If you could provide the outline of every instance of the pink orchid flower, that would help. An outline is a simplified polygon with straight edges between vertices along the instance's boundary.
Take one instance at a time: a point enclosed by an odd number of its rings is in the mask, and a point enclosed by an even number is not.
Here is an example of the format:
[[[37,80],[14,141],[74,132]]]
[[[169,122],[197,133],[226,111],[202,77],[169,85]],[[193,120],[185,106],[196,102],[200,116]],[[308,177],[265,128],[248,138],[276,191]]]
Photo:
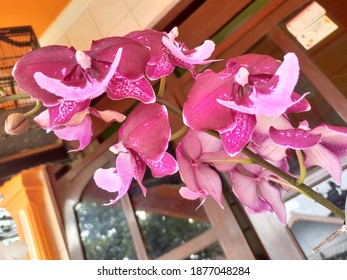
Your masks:
[[[151,50],[151,57],[146,68],[146,73],[149,79],[156,80],[161,77],[170,75],[177,66],[187,69],[192,73],[195,78],[196,74],[194,69],[194,65],[199,64],[206,64],[215,60],[205,60],[210,57],[212,52],[214,51],[215,45],[212,41],[207,40],[200,46],[194,49],[190,50],[181,42],[176,41],[176,37],[178,36],[178,30],[176,26],[169,33],[152,30],[145,30],[132,32],[125,36],[135,41],[139,42]]]
[[[239,200],[251,213],[260,213],[266,211],[274,212],[282,223],[286,224],[286,213],[284,204],[281,195],[281,189],[276,186],[272,183],[272,179],[280,179],[279,177],[268,170],[256,164],[243,164],[240,169],[240,165],[236,168],[229,171],[232,182],[232,189]],[[262,141],[257,144],[253,142],[247,146],[251,150],[273,165],[285,172],[289,172],[289,166],[286,160],[286,149],[274,143],[270,138],[268,131],[266,137],[262,137]],[[264,116],[259,118],[256,129],[260,133],[266,130],[269,118]],[[278,121],[278,125],[286,125],[285,119]],[[289,188],[284,185],[276,184],[286,190]]]
[[[292,91],[296,81],[292,76],[287,77],[286,71],[290,69],[298,72],[295,54],[292,54],[286,57],[285,61],[282,65],[277,60],[265,55],[259,55],[252,54],[239,57],[229,61],[226,68],[217,74],[209,69],[198,75],[193,86],[188,94],[188,98],[183,107],[183,113],[184,123],[192,129],[201,130],[214,130],[219,132],[225,149],[231,156],[238,154],[247,144],[250,140],[256,123],[256,115],[261,114],[272,116],[288,113],[307,111],[310,107],[307,101]],[[276,109],[273,109],[271,104],[275,104]],[[234,103],[238,106],[227,106]],[[284,86],[287,80],[291,82]]]
[[[119,64],[122,54],[122,50],[120,48],[113,50],[113,58],[112,62],[104,61],[99,60],[93,49],[87,52],[76,50],[72,47],[58,46],[47,46],[30,52],[21,58],[16,64],[13,70],[13,75],[19,88],[31,95],[31,97],[39,100],[46,106],[53,106],[58,104],[62,100],[67,100],[79,102],[92,99],[101,95],[106,89]]]
[[[52,131],[60,138],[68,141],[79,140],[79,148],[70,151],[70,152],[82,150],[91,143],[93,128],[91,117],[89,115],[91,114],[101,119],[106,122],[116,121],[119,122],[123,122],[126,117],[122,114],[115,111],[108,110],[104,111],[99,111],[93,108],[89,107],[90,101],[88,100],[83,102],[65,101],[63,100],[57,105],[49,107],[44,111],[34,118],[35,122],[37,123],[48,132]]]
[[[189,130],[176,149],[177,163],[178,161],[180,175],[182,180],[187,186],[180,189],[180,193],[183,198],[194,200],[202,197],[201,205],[210,194],[218,203],[222,207],[221,195],[222,193],[222,183],[219,174],[209,166],[214,166],[219,171],[226,171],[235,167],[235,163],[227,162],[225,161],[231,157],[226,153],[220,140],[204,132],[199,131]]]
[[[117,198],[110,201],[110,205],[116,202],[129,190],[133,178],[138,182],[144,195],[146,195],[146,189],[142,182],[146,169],[146,165],[150,168],[151,172],[154,177],[161,177],[174,174],[178,169],[176,161],[170,154],[166,152],[171,134],[166,107],[158,104],[151,104],[147,105],[141,104],[129,114],[126,122],[122,125],[118,133],[120,142],[110,148],[111,151],[118,155],[116,161],[116,168],[98,169],[94,175],[94,180],[99,187],[109,192],[118,192]]]
[[[306,167],[315,166],[319,166],[328,171],[337,183],[339,185],[341,184],[342,168],[341,159],[347,156],[347,129],[343,127],[339,127],[323,124],[313,129],[310,129],[307,122],[303,121],[299,126],[299,128],[295,128],[283,130],[280,130],[273,127],[270,128],[270,137],[276,144],[287,148],[303,150],[306,158],[304,163]]]
[[[107,94],[110,99],[114,100],[118,100],[126,98],[134,98],[146,104],[153,103],[155,102],[155,93],[151,85],[145,76],[145,69],[151,55],[149,49],[142,44],[128,38],[120,37],[110,37],[108,38],[104,38],[93,42],[93,51],[98,59],[107,62],[112,63],[114,56],[115,50],[122,48],[122,57],[118,66],[107,87]]]
[[[252,213],[261,213],[265,211],[275,212],[282,224],[286,224],[286,213],[284,204],[282,200],[280,189],[270,183],[272,177],[276,177],[271,172],[257,165],[252,164],[250,165],[244,165],[247,171],[247,175],[242,173],[236,169],[231,170],[230,174],[232,182],[232,187],[233,191],[240,201],[246,208],[246,209]]]

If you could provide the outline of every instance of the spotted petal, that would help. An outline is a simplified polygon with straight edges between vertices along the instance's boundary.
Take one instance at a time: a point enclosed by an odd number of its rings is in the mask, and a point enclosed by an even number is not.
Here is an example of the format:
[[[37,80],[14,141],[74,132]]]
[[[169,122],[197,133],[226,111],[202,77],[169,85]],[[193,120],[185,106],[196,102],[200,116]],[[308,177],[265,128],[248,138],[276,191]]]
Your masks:
[[[295,149],[303,149],[311,147],[319,143],[321,139],[321,134],[314,135],[309,133],[308,131],[301,129],[278,130],[273,127],[271,127],[269,131],[269,134],[271,138],[275,143],[284,147],[287,147]]]
[[[54,132],[59,138],[69,141],[76,140],[80,141],[79,142],[79,147],[76,149],[70,151],[70,152],[75,151],[83,150],[85,147],[89,145],[91,140],[92,134],[92,122],[90,117],[89,116],[85,116],[84,120],[79,124],[75,126],[67,126],[60,129],[55,129]]]

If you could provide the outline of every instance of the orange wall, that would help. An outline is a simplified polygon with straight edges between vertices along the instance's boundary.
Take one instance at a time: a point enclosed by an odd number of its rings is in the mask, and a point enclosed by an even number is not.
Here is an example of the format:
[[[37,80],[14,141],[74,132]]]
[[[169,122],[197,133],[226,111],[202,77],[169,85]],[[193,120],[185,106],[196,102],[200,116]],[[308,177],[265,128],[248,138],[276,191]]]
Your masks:
[[[37,37],[40,37],[49,26],[54,20],[70,1],[71,0],[0,0],[0,28],[7,27],[14,27],[18,26],[31,25],[33,28]]]

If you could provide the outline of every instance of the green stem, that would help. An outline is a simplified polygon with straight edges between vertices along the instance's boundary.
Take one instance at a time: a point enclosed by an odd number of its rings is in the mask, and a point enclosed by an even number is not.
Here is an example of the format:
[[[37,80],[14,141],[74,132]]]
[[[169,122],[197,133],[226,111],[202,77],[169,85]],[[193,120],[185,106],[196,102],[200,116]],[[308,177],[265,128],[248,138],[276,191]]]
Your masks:
[[[36,104],[34,108],[29,111],[23,114],[27,117],[28,117],[35,114],[37,112],[38,112],[42,105],[42,104],[39,100],[35,100],[36,102]]]
[[[166,77],[164,76],[165,77],[161,77],[160,82],[159,89],[157,94],[157,98],[162,98],[164,94],[166,81]]]
[[[249,164],[253,164],[254,162],[249,158],[229,158],[225,159],[212,159],[205,162],[216,163],[224,163],[222,162],[229,163],[234,163]]]
[[[4,103],[6,102],[13,101],[21,99],[29,99],[31,98],[29,94],[14,94],[16,95],[2,96],[0,99],[0,103]]]
[[[179,130],[172,134],[170,140],[168,141],[172,141],[175,140],[183,135],[188,129],[188,127],[186,126],[182,126]]]
[[[156,101],[158,104],[165,105],[167,108],[168,109],[177,115],[181,118],[182,118],[182,111],[173,106],[167,101],[160,98],[157,98]]]
[[[299,185],[303,183],[306,177],[306,167],[304,165],[304,158],[303,154],[301,150],[296,150],[296,152],[299,164],[300,170],[300,174],[299,178],[296,179],[296,185]]]

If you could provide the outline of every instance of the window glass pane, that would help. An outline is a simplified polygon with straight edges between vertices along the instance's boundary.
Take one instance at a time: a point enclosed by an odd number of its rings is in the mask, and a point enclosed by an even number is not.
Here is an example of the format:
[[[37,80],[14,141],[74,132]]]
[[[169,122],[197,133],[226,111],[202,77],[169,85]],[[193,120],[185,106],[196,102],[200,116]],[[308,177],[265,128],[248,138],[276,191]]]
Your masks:
[[[183,199],[179,194],[179,190],[181,182],[178,174],[159,179],[151,178],[143,183],[147,188],[147,194],[145,199],[137,187],[132,187],[130,194],[131,199],[138,221],[141,230],[150,256],[154,259],[181,245],[202,233],[211,227],[203,207],[197,208],[200,202]]]
[[[290,21],[300,13],[301,9],[307,7],[305,6],[295,12],[283,21],[280,26],[293,40],[306,54],[340,91],[347,97],[347,88],[346,84],[347,74],[347,54],[346,50],[347,44],[347,23],[345,13],[347,6],[347,1],[341,1],[316,0],[316,2],[326,10],[326,16],[338,26],[337,30],[336,30],[315,45],[311,48],[307,50],[299,43],[293,35],[289,33],[286,27],[286,23]],[[323,32],[316,29],[316,33]]]
[[[299,195],[285,202],[288,218],[288,225],[303,252],[308,259],[347,259],[347,234],[342,234],[330,243],[325,246],[320,252],[315,253],[311,250],[337,229],[340,228],[343,223],[340,219],[335,217],[330,211],[306,196],[302,195]],[[343,174],[342,182],[344,182],[341,188],[337,186],[332,179],[328,179],[312,188],[321,194],[341,209],[344,210],[347,191],[347,170],[345,170]]]
[[[137,259],[132,239],[124,213],[121,202],[108,206],[104,206],[103,203],[107,203],[116,194],[110,194],[98,188],[97,187],[94,182],[90,182],[85,191],[80,202],[76,205],[75,209],[81,240],[85,255],[85,258],[94,260],[111,259],[119,260],[126,259]]]
[[[190,255],[190,257],[186,259],[189,260],[226,260],[226,256],[225,256],[223,251],[219,243],[220,242],[217,242],[206,248],[205,249]]]
[[[7,210],[3,208],[0,208],[0,241],[3,241],[7,243],[10,243],[14,241],[18,241],[19,239],[16,225],[14,221],[11,217],[11,216]],[[1,196],[0,199],[1,201]]]

